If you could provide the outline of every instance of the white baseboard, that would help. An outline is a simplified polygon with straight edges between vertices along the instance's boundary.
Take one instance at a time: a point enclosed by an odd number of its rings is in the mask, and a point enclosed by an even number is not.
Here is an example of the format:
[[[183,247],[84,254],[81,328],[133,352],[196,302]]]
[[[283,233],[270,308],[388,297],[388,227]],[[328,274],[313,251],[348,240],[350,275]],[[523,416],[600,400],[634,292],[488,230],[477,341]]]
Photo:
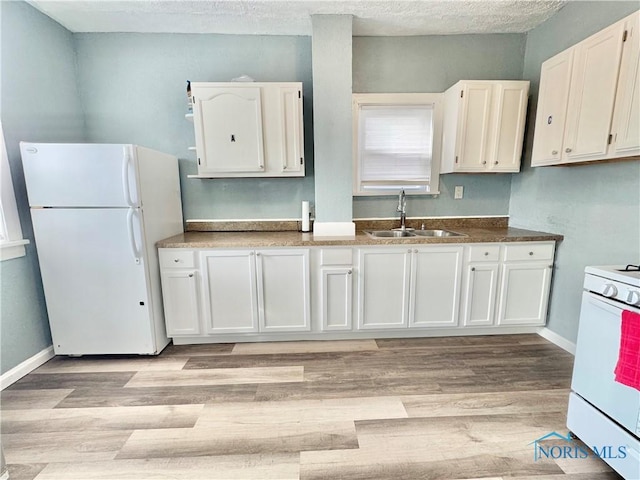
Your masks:
[[[9,480],[9,474],[8,470],[5,470],[0,476],[0,480]]]
[[[538,330],[538,334],[573,355],[575,355],[576,349],[576,345],[558,334],[554,332],[546,327],[543,327]]]
[[[29,358],[5,373],[0,378],[0,390],[3,390],[48,361],[55,356],[53,346],[50,346]]]

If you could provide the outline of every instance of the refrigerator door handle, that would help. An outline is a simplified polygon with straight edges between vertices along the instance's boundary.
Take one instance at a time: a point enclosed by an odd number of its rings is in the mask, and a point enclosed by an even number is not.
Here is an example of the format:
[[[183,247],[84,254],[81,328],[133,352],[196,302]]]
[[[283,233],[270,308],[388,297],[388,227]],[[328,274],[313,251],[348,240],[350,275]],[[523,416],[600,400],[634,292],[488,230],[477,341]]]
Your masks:
[[[136,205],[131,197],[131,193],[129,179],[129,168],[131,161],[131,155],[127,146],[123,146],[123,158],[122,177],[123,187],[125,198],[127,205],[132,208],[136,207]]]
[[[127,224],[130,244],[134,259],[135,264],[140,264],[141,253],[136,241],[134,229],[134,218],[136,210],[133,208],[129,208],[127,215]]]

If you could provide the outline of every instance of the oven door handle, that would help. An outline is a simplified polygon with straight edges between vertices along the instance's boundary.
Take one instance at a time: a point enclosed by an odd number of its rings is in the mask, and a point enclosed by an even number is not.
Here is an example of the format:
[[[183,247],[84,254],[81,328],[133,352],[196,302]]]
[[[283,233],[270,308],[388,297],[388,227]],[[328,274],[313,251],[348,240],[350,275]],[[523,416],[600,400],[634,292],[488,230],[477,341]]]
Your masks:
[[[595,294],[591,292],[586,291],[585,293],[589,298],[589,302],[594,306],[615,314],[619,313],[623,310],[626,310],[640,314],[640,309],[632,306],[625,303],[618,302]]]

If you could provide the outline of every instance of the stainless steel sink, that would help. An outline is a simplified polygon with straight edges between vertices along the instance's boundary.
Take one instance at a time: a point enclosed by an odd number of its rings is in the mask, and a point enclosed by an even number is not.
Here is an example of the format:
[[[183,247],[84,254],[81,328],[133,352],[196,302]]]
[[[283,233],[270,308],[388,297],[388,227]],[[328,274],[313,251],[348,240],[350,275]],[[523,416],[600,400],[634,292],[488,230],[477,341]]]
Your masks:
[[[464,236],[466,235],[455,232],[446,230],[441,230],[436,229],[432,230],[417,230],[413,232],[416,236],[431,237],[443,237],[460,236]]]
[[[365,231],[367,235],[373,238],[396,238],[417,237],[415,236],[424,237],[461,237],[466,235],[455,232],[446,230],[403,230],[395,229],[393,230]]]
[[[413,231],[401,230],[384,230],[380,231],[365,231],[365,233],[371,237],[376,238],[394,238],[411,237],[415,236]]]

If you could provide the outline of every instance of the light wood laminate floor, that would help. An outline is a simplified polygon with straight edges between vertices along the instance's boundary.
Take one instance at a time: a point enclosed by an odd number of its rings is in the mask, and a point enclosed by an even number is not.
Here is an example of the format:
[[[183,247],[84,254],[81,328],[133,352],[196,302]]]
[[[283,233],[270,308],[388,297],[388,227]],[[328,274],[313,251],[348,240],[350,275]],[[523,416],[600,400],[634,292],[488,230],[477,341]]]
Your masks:
[[[444,338],[170,346],[158,357],[56,357],[2,392],[0,405],[2,440],[11,480],[21,480],[300,479],[398,480],[525,479],[587,480],[620,478],[604,463],[595,459],[534,460],[532,441],[552,431],[566,432],[566,412],[573,357],[535,334]]]

